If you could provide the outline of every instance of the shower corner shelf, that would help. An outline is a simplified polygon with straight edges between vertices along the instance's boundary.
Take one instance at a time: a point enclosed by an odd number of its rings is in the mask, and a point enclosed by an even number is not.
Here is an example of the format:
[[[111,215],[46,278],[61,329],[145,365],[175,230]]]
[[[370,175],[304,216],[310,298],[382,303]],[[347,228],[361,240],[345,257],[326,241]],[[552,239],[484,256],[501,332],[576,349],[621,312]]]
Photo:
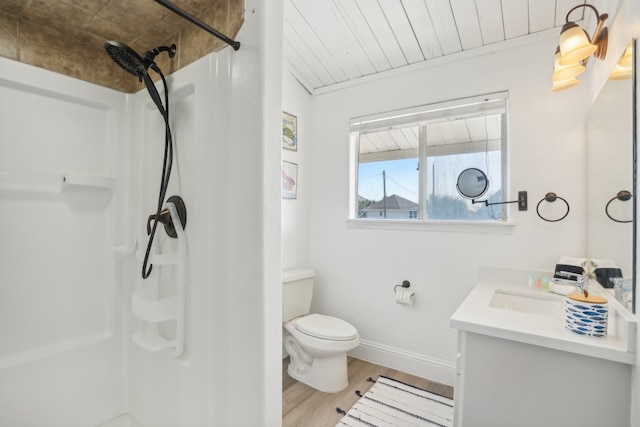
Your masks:
[[[166,298],[154,299],[146,297],[145,295],[139,292],[134,292],[132,295],[132,312],[138,317],[148,322],[152,322],[156,323],[177,318],[176,317],[177,301],[175,296]]]
[[[142,348],[148,351],[154,352],[168,349],[173,346],[173,341],[167,340],[159,335],[151,333],[136,332],[132,336],[132,340]]]
[[[85,174],[68,172],[62,174],[62,180],[63,188],[82,187],[89,187],[99,189],[113,190],[115,183],[115,178],[111,176],[97,175]]]
[[[150,263],[159,267],[166,266],[173,266],[176,270],[176,289],[174,295],[157,299],[159,285],[151,283],[146,289],[132,293],[132,313],[146,323],[146,329],[132,334],[132,341],[145,350],[154,352],[161,351],[164,356],[171,358],[179,357],[183,353],[185,329],[186,262],[186,236],[175,206],[171,201],[166,203],[173,221],[178,238],[178,251],[162,254],[154,254],[149,258]],[[176,328],[175,339],[171,340],[164,337],[157,333],[158,324],[165,321],[176,321]],[[138,258],[145,255],[140,251],[135,251]]]
[[[63,190],[73,188],[90,188],[112,190],[115,184],[115,177],[103,175],[98,175],[70,172],[50,174],[16,173],[0,172],[0,190],[19,191],[52,192],[60,192]]]

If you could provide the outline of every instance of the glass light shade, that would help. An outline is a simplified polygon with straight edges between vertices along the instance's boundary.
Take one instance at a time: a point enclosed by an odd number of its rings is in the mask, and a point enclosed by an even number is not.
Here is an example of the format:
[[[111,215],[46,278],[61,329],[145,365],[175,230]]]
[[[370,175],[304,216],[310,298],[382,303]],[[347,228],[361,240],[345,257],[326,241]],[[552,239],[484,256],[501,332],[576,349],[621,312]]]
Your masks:
[[[563,26],[560,37],[559,45],[560,49],[560,54],[559,65],[569,65],[573,63],[578,63],[587,58],[595,52],[597,48],[596,46],[592,45],[586,32],[572,21]]]
[[[554,81],[553,84],[551,91],[554,92],[560,91],[578,85],[580,82],[574,77],[569,79],[561,81]]]
[[[632,66],[626,67],[621,66],[619,62],[615,67],[613,71],[611,73],[609,77],[610,80],[622,80],[626,79],[631,78],[632,74]]]
[[[575,63],[568,65],[564,66],[559,63],[560,54],[558,51],[555,56],[554,63],[554,73],[552,77],[552,81],[562,81],[570,79],[580,74],[585,71],[585,66],[579,63]]]
[[[633,51],[632,44],[630,43],[625,50],[625,51],[618,63],[618,65],[622,67],[631,68],[632,66],[633,55]]]

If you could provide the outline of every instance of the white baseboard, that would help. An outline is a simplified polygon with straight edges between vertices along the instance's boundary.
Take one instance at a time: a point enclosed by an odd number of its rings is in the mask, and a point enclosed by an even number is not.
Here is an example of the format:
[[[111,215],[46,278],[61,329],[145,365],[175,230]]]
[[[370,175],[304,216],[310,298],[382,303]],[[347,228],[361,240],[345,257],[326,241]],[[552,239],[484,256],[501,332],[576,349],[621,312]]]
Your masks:
[[[455,362],[446,361],[434,358],[377,343],[361,339],[360,344],[357,348],[348,353],[350,356],[383,366],[398,370],[433,381],[453,386],[455,381]]]

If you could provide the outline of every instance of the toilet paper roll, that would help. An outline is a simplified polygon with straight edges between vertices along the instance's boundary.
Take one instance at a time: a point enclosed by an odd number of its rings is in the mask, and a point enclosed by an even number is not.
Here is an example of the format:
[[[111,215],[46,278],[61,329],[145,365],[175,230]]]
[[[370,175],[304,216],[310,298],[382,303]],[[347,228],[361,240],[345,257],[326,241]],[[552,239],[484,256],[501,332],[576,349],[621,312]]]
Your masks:
[[[396,302],[400,304],[408,305],[412,305],[413,303],[413,299],[414,293],[407,289],[403,288],[401,289],[397,289],[395,292],[396,298]]]

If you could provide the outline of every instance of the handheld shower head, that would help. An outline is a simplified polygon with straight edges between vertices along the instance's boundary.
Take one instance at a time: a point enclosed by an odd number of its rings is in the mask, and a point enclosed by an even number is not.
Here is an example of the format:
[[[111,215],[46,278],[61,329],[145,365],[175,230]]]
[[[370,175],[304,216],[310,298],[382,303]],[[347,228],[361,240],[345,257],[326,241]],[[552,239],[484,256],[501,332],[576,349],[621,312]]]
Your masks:
[[[166,46],[161,46],[150,50],[145,53],[144,57],[142,57],[132,49],[125,44],[114,41],[108,41],[104,46],[107,55],[118,65],[123,69],[137,78],[142,82],[150,66],[155,72],[160,72],[154,61],[155,57],[162,52],[167,52],[170,59],[173,58],[176,52],[176,45]]]
[[[163,116],[166,114],[160,97],[151,78],[148,74],[148,68],[151,68],[158,73],[162,73],[154,61],[155,57],[162,52],[167,52],[170,59],[173,58],[176,52],[176,45],[172,43],[171,47],[163,46],[147,51],[143,58],[132,49],[125,44],[114,41],[108,41],[104,46],[105,51],[110,58],[119,66],[127,72],[138,78],[140,82],[144,82],[149,94]]]
[[[108,56],[119,66],[127,72],[135,76],[141,81],[146,73],[151,61],[146,61],[132,49],[126,45],[115,41],[109,41],[103,46]]]

